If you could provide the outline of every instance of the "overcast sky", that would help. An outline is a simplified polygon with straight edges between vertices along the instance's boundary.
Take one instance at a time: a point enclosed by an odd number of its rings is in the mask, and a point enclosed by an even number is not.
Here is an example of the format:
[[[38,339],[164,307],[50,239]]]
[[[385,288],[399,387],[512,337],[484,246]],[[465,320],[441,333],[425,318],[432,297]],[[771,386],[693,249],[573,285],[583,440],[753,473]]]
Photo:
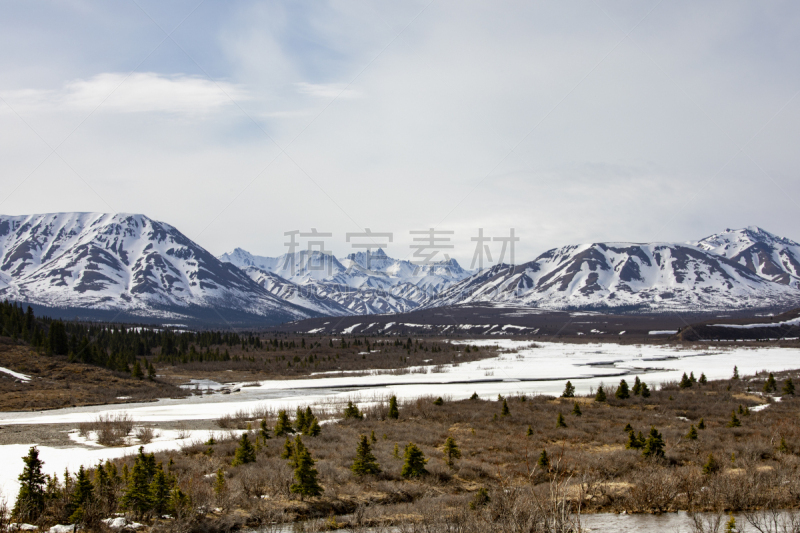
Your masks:
[[[312,2],[5,0],[0,13],[0,214],[23,214],[62,211],[135,212],[170,223],[216,255],[240,247],[264,256],[286,252],[284,231],[315,229],[333,233],[328,246],[339,255],[352,251],[344,234],[365,229],[395,233],[387,254],[408,257],[411,231],[433,227],[455,231],[452,255],[468,266],[479,227],[490,237],[518,233],[517,263],[555,246],[596,241],[687,241],[729,228],[755,225],[800,241],[800,53],[800,5],[796,2],[614,2],[316,1]]]

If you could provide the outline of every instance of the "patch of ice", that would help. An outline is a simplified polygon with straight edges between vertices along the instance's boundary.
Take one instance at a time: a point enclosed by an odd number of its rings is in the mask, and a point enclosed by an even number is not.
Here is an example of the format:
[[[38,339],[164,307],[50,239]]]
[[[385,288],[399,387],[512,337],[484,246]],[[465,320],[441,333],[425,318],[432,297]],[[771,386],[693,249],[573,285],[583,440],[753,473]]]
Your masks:
[[[677,333],[677,330],[651,330],[653,331],[649,331],[649,335],[672,335]]]
[[[769,327],[794,326],[800,326],[800,317],[793,319],[776,323],[745,324],[744,325],[726,324],[710,324],[710,326],[717,327],[731,328],[740,329],[749,329]]]
[[[0,367],[0,372],[2,372],[10,375],[15,378],[26,382],[31,380],[30,376],[13,371],[4,367]]]

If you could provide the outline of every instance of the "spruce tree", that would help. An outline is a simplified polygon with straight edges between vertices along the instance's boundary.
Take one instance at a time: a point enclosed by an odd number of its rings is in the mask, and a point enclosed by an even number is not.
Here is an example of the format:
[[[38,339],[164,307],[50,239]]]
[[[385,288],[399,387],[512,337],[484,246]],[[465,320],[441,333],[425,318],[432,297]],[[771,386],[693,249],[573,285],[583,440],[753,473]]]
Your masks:
[[[685,372],[684,372],[680,382],[678,386],[682,389],[688,388],[692,386],[692,383]]]
[[[445,462],[450,468],[454,468],[455,460],[461,458],[462,454],[455,440],[450,436],[448,436],[443,446],[443,451],[445,458]]]
[[[226,489],[226,480],[224,471],[221,467],[217,471],[214,484],[214,492],[217,497],[221,497],[224,493]]]
[[[39,450],[35,447],[31,447],[27,456],[22,458],[25,464],[23,471],[18,477],[20,488],[12,514],[19,521],[33,522],[37,520],[44,509],[45,497],[45,476],[42,471],[43,462],[39,458]]]
[[[541,467],[543,469],[548,470],[550,466],[550,460],[547,453],[545,449],[543,449],[539,457],[537,462],[537,466]]]
[[[735,517],[731,514],[728,521],[726,523],[724,532],[727,533],[739,533],[736,522]]]
[[[232,466],[237,466],[257,461],[256,460],[256,452],[254,446],[250,441],[247,433],[243,433],[240,439],[238,447],[235,452],[234,458],[232,462]]]
[[[102,504],[104,510],[110,510],[114,505],[114,480],[102,463],[99,463],[95,469],[94,484],[94,492],[98,501]],[[108,463],[109,465],[113,465],[113,463]],[[113,473],[116,474],[116,468]]]
[[[93,487],[88,475],[82,464],[79,469],[70,499],[67,511],[70,523],[77,523],[83,521],[84,511],[84,504],[91,502],[93,499]]]
[[[562,397],[566,398],[570,398],[574,397],[575,389],[575,388],[571,383],[571,381],[567,381],[565,387],[565,388],[562,394]]]
[[[578,416],[582,416],[582,412],[581,410],[578,402],[574,402],[574,406],[572,412],[573,415]]]
[[[279,410],[274,431],[276,437],[286,436],[295,432],[292,426],[288,416],[285,410]]]
[[[644,398],[649,398],[651,394],[650,390],[646,382],[642,382],[641,387],[641,396]]]
[[[645,441],[642,451],[642,455],[647,458],[655,457],[656,458],[664,457],[664,443],[662,435],[657,431],[655,427],[651,427],[650,433]]]
[[[438,397],[433,401],[433,405],[439,406],[443,405],[444,401],[442,397]]]
[[[696,384],[697,382],[697,380],[694,375],[693,371],[691,371],[689,376],[689,380],[691,384]]]
[[[271,439],[267,423],[267,419],[265,418],[260,421],[260,427],[258,437],[258,439],[266,445],[267,440]]]
[[[557,419],[556,428],[566,428],[567,426],[565,422],[565,420],[562,413],[560,412],[559,411]]]
[[[628,399],[630,395],[629,392],[629,388],[627,383],[623,378],[615,393],[616,398],[621,400]]]
[[[604,390],[602,385],[600,385],[595,396],[595,401],[598,402],[605,402],[607,398],[606,399],[606,394]]]
[[[527,431],[526,435],[528,436],[532,436],[534,433],[532,429],[532,426],[529,425]]]
[[[140,517],[150,510],[150,493],[147,472],[147,467],[141,459],[137,457],[134,463],[134,467],[128,477],[128,483],[121,501],[123,507],[133,512]]]
[[[477,400],[479,399],[479,395],[478,397],[477,392],[473,392],[473,393],[469,399],[472,400]]]
[[[305,410],[298,406],[296,410],[296,415],[295,428],[297,433],[304,433],[307,427],[306,414]]]
[[[706,424],[705,426],[704,418],[701,418],[699,422],[697,427],[699,430],[703,430],[706,429]]]
[[[357,476],[361,477],[365,475],[375,475],[381,472],[381,469],[377,462],[376,458],[372,452],[371,443],[366,435],[361,435],[357,447],[356,456],[352,465],[351,469]]]
[[[507,402],[507,401],[504,397],[501,412],[501,416],[508,416],[510,415],[510,411]]]
[[[295,448],[296,450],[296,467],[294,473],[295,483],[290,486],[290,493],[299,494],[302,499],[307,496],[311,497],[318,496],[322,493],[322,488],[319,484],[318,479],[318,473],[314,466],[315,462],[311,457],[310,453],[303,445],[299,434],[296,438]]]
[[[720,466],[711,452],[708,457],[707,462],[703,466],[702,471],[704,475],[711,475],[719,471],[721,467]]]
[[[281,454],[281,458],[287,460],[291,465],[296,467],[295,450],[293,443],[289,437],[286,437],[283,449]]]
[[[141,368],[140,364],[138,360],[137,359],[131,372],[132,377],[135,379],[140,380],[144,378],[144,374]]]
[[[737,418],[735,410],[733,411],[732,412],[731,419],[728,424],[728,427],[740,427],[741,423],[739,419]]]
[[[775,392],[777,388],[777,384],[774,375],[771,373],[769,373],[768,378],[765,383],[763,390],[768,393]]]
[[[305,430],[304,435],[315,437],[321,433],[321,427],[316,417],[313,415],[310,421],[307,425],[306,432]]]
[[[706,385],[708,381],[706,375],[703,373],[701,373],[701,375],[698,381],[698,383],[702,385]]]
[[[348,401],[348,404],[343,413],[345,419],[355,419],[360,420],[364,418],[364,416],[359,410],[358,406],[354,405],[352,401]]]
[[[732,378],[733,380],[737,380],[740,378],[738,368],[737,366],[734,366]]]
[[[625,427],[623,429],[624,432],[628,433],[634,430],[630,423],[627,423]]]
[[[644,445],[643,438],[640,431],[638,439],[633,429],[631,429],[628,434],[629,435],[628,440],[626,444],[626,449],[641,449]]]
[[[795,391],[794,385],[792,380],[791,378],[787,378],[783,385],[782,392],[785,395],[794,395]]]
[[[685,437],[686,439],[691,440],[697,440],[698,436],[697,430],[694,425],[691,425],[689,430]]]
[[[401,471],[401,477],[408,478],[419,477],[428,473],[425,467],[427,460],[422,452],[417,445],[413,443],[410,443],[405,447],[404,456],[405,461]]]
[[[633,387],[631,388],[631,392],[635,395],[639,395],[641,392],[641,382],[638,376],[636,376],[635,379]]]
[[[393,395],[389,401],[389,407],[387,415],[387,418],[391,419],[395,419],[395,420],[399,418],[399,413],[396,396]]]
[[[150,490],[152,509],[159,517],[167,513],[169,509],[169,504],[171,484],[166,475],[160,462],[159,463],[150,486]]]

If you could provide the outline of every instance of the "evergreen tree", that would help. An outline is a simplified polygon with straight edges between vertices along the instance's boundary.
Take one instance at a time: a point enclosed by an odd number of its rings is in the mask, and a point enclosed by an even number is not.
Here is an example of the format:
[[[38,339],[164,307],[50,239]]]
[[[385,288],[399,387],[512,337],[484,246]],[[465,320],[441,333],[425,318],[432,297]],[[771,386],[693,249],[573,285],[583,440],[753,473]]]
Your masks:
[[[578,416],[582,416],[582,412],[581,410],[578,402],[575,402],[574,405],[572,412],[573,415]]]
[[[642,382],[641,385],[641,396],[644,398],[649,398],[651,394],[650,390],[646,382]]]
[[[101,462],[99,463],[95,469],[94,484],[94,492],[98,501],[100,501],[104,509],[111,509],[114,505],[114,489],[115,481]],[[116,468],[113,473],[116,475]],[[113,463],[108,463],[109,465],[113,465]]]
[[[642,451],[642,455],[647,458],[653,457],[657,458],[664,457],[664,443],[662,435],[657,431],[655,427],[651,427],[650,432],[644,444]]]
[[[691,384],[696,384],[697,382],[697,380],[694,375],[693,371],[691,371],[689,376],[689,380]]]
[[[734,516],[731,514],[725,526],[725,533],[738,533],[739,531],[737,527],[736,521]]]
[[[629,392],[629,388],[627,383],[623,378],[615,393],[615,397],[621,400],[628,399],[630,395]]]
[[[283,449],[281,454],[281,458],[287,460],[291,465],[296,467],[295,450],[293,443],[289,437],[286,437]]]
[[[795,391],[794,385],[792,380],[791,378],[787,378],[783,386],[782,391],[784,395],[794,395]]]
[[[565,422],[565,420],[562,413],[560,412],[559,411],[557,419],[556,428],[566,428],[567,426]]]
[[[697,430],[694,425],[691,425],[689,430],[685,437],[686,439],[693,440],[697,440],[698,436]]]
[[[150,487],[152,509],[159,517],[168,512],[169,508],[170,490],[170,483],[162,467],[161,462],[158,465]]]
[[[154,366],[148,361],[147,363],[148,371],[148,378],[150,381],[154,381],[156,377],[156,370]]]
[[[624,432],[628,433],[634,430],[630,424],[631,423],[627,423],[625,427],[623,429]]]
[[[701,373],[701,375],[698,381],[701,385],[706,385],[708,381],[706,375],[703,373]]]
[[[216,474],[214,486],[214,492],[217,497],[219,497],[223,495],[226,489],[226,480],[224,470],[221,468],[219,468]]]
[[[605,402],[607,398],[604,390],[602,385],[600,385],[595,396],[595,401],[598,402]]]
[[[67,512],[69,516],[69,521],[73,523],[82,522],[84,514],[84,504],[93,500],[93,487],[88,475],[82,464],[79,469],[71,495]]]
[[[356,452],[356,456],[350,469],[358,476],[371,475],[375,475],[381,472],[381,469],[377,462],[376,457],[373,455],[370,442],[366,435],[361,435]]]
[[[69,347],[69,343],[64,323],[60,320],[54,320],[49,324],[48,341],[48,352],[55,355],[67,355]]]
[[[39,458],[39,451],[35,446],[29,449],[28,455],[22,458],[25,464],[23,471],[18,477],[20,484],[20,488],[12,514],[19,521],[25,521],[29,522],[37,520],[44,508],[45,498],[45,476],[42,471],[43,462]]]
[[[185,516],[187,513],[191,512],[191,499],[178,487],[174,487],[170,494],[169,505],[170,513],[177,517]]]
[[[450,436],[448,436],[444,444],[443,448],[443,452],[445,456],[445,462],[450,468],[454,468],[455,460],[461,458],[462,454],[455,440]]]
[[[732,412],[731,419],[728,424],[728,427],[740,427],[741,423],[739,419],[737,418],[735,410],[733,411]]]
[[[711,475],[719,471],[721,467],[720,466],[711,452],[708,457],[707,462],[703,466],[702,471],[704,475]]]
[[[321,432],[321,427],[316,417],[312,416],[311,420],[304,434],[308,436],[317,437]]]
[[[562,394],[562,397],[566,398],[570,398],[574,397],[575,389],[575,388],[571,383],[571,381],[567,381],[565,387],[565,388]]]
[[[688,388],[692,386],[692,383],[685,372],[684,372],[680,382],[678,386],[682,389]]]
[[[260,427],[258,437],[258,439],[266,445],[267,440],[271,439],[271,436],[270,436],[266,417],[260,421]]]
[[[626,449],[641,449],[644,445],[644,440],[640,431],[638,439],[633,429],[631,429],[628,434],[629,436],[628,440],[626,444]]]
[[[150,493],[146,466],[141,459],[137,457],[132,471],[128,477],[128,483],[121,501],[123,507],[133,512],[140,517],[150,510],[151,506],[150,499]]]
[[[364,418],[363,414],[360,411],[358,407],[354,405],[352,401],[348,401],[348,404],[343,413],[345,419],[355,419],[360,420]]]
[[[740,378],[738,368],[737,366],[734,366],[732,378],[733,380],[737,380]]]
[[[473,393],[469,399],[472,400],[478,400],[479,398],[479,397],[476,392],[473,392]]]
[[[137,360],[134,365],[133,370],[132,368],[131,374],[134,379],[136,379],[140,380],[144,378],[144,374],[141,368],[139,361]]]
[[[777,384],[774,375],[771,373],[769,373],[768,378],[765,383],[763,390],[768,393],[775,392],[777,388]]]
[[[234,458],[232,462],[232,466],[237,466],[257,461],[256,460],[256,452],[254,447],[250,441],[247,433],[243,433],[240,439],[238,448],[236,449]]]
[[[541,467],[543,469],[548,470],[550,466],[550,460],[547,453],[545,449],[543,449],[539,457],[537,462],[537,466]]]
[[[510,411],[507,402],[507,401],[504,397],[501,412],[501,416],[508,416],[510,415]]]
[[[699,430],[703,430],[706,429],[706,424],[705,426],[704,418],[701,418],[699,422],[697,427]]]
[[[399,412],[397,404],[397,398],[393,395],[389,401],[389,409],[387,414],[387,418],[392,419],[399,419]]]
[[[639,395],[641,392],[641,382],[638,376],[636,376],[635,379],[633,387],[631,388],[631,392],[635,395]]]
[[[529,425],[527,431],[526,435],[528,436],[532,436],[534,433],[532,429],[532,426]]]
[[[275,428],[274,432],[276,437],[286,436],[286,435],[294,433],[291,423],[287,414],[285,410],[280,410],[277,417]]]
[[[297,433],[303,433],[306,431],[308,422],[311,422],[306,420],[306,412],[302,408],[298,406],[296,412],[296,416],[295,427]]]
[[[314,497],[319,496],[322,492],[322,488],[319,484],[318,479],[318,473],[314,466],[315,462],[311,457],[310,453],[303,445],[299,435],[296,438],[296,466],[294,474],[295,483],[291,485],[290,491],[295,494],[300,494],[301,500],[306,496]]]
[[[413,443],[409,443],[405,448],[404,455],[405,462],[401,471],[401,477],[408,478],[418,477],[428,473],[425,467],[427,460],[424,456],[423,452],[419,449],[417,445]]]

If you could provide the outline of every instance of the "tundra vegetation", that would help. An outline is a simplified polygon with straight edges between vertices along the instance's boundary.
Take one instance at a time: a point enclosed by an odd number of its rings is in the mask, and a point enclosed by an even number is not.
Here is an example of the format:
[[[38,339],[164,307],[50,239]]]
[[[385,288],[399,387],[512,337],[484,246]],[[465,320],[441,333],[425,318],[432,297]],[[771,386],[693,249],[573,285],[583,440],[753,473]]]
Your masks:
[[[606,383],[602,394],[551,396],[512,395],[454,401],[450,398],[424,397],[405,402],[389,397],[361,405],[354,402],[306,406],[295,413],[241,412],[218,422],[230,430],[207,442],[196,442],[177,451],[136,455],[48,477],[35,448],[30,449],[12,511],[15,520],[47,527],[57,523],[77,523],[89,530],[104,528],[100,520],[121,512],[157,531],[218,531],[249,527],[269,532],[294,521],[302,532],[344,529],[354,531],[451,532],[579,532],[581,514],[599,512],[658,513],[685,509],[695,518],[694,531],[719,531],[730,522],[729,513],[742,513],[737,520],[761,524],[761,531],[797,531],[798,517],[793,510],[800,506],[800,403],[792,393],[797,371],[717,380],[693,379],[694,373],[677,383],[646,383],[646,374],[629,388],[626,383]],[[774,518],[775,527],[763,525]]]

